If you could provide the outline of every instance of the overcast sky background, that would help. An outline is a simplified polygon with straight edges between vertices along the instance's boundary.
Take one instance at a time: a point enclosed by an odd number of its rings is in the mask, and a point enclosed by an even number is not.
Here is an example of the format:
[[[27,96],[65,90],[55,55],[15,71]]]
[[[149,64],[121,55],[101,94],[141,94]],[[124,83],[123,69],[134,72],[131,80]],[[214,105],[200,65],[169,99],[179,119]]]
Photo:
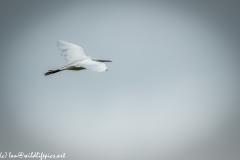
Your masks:
[[[41,152],[55,154],[66,153],[66,159],[91,160],[101,159],[108,160],[194,160],[239,160],[240,154],[240,109],[240,54],[240,36],[239,1],[181,1],[177,0],[153,1],[64,1],[1,0],[0,5],[0,45],[1,49],[0,70],[1,74],[0,119],[0,152]],[[57,69],[65,65],[65,59],[61,56],[56,44],[58,38],[81,46],[87,55],[97,58],[113,60],[107,64],[109,71],[104,73],[97,73],[89,71],[65,71],[45,77],[44,73],[50,69]]]

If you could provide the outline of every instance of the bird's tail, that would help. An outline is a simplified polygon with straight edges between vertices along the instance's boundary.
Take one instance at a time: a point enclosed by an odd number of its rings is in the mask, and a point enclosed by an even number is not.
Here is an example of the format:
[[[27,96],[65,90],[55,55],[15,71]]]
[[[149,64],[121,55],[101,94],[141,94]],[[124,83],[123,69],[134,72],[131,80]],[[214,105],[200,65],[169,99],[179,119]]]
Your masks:
[[[58,69],[56,70],[49,70],[49,71],[45,73],[45,76],[56,73],[61,71],[63,70]]]

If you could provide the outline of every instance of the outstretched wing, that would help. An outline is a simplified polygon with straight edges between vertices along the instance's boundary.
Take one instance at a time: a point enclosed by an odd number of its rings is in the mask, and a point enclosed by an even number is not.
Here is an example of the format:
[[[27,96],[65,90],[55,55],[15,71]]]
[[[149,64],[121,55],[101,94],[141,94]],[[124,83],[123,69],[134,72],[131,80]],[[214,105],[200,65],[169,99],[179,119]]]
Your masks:
[[[90,59],[85,59],[85,60],[75,63],[75,65],[73,66],[80,67],[84,67],[86,69],[97,72],[104,72],[108,70],[106,65],[104,63],[93,61]]]
[[[85,57],[86,57],[86,56],[83,50],[80,46],[73,44],[60,40],[57,41],[58,48],[62,51],[61,55],[65,57],[66,62],[67,60],[67,64],[68,64],[77,60],[79,60]]]

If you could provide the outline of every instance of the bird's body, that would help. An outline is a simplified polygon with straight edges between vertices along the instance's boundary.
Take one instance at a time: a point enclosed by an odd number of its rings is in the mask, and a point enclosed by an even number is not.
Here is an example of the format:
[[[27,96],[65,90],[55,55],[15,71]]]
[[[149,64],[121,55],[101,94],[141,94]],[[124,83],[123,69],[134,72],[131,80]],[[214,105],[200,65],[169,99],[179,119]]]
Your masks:
[[[49,70],[49,71],[45,73],[45,75],[49,75],[55,73],[65,70],[76,70],[74,71],[87,69],[89,70],[99,72],[104,72],[108,70],[106,65],[102,62],[112,62],[108,60],[106,60],[94,59],[90,57],[86,56],[83,50],[80,46],[73,44],[60,40],[59,41],[58,39],[57,44],[59,48],[62,52],[62,54],[65,58],[67,62],[67,64],[59,69],[55,70]]]

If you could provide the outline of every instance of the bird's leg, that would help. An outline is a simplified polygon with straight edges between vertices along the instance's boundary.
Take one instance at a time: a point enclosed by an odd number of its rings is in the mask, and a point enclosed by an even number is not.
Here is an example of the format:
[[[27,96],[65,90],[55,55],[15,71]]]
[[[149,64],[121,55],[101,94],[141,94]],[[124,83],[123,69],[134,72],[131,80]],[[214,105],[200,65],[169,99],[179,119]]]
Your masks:
[[[61,71],[63,70],[58,69],[56,70],[49,70],[49,71],[45,73],[45,76],[56,73]]]

